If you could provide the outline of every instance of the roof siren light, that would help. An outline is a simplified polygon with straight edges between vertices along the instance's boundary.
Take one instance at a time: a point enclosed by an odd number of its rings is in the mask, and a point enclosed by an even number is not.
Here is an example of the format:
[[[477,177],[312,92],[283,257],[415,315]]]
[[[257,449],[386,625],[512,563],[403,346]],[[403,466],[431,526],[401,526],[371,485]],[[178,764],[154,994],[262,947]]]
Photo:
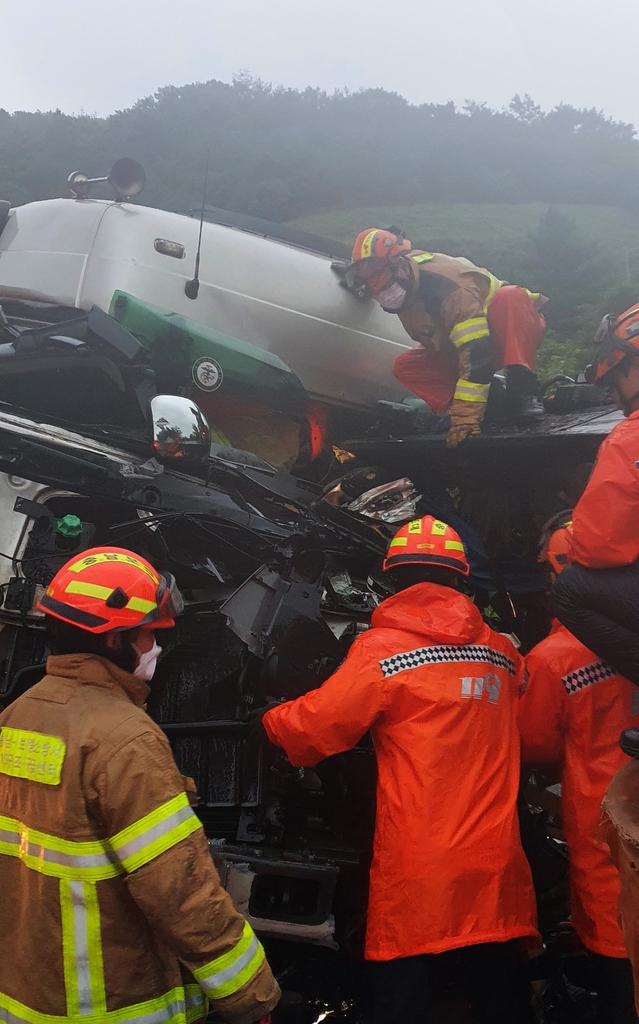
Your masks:
[[[108,182],[116,193],[116,203],[135,197],[140,194],[145,185],[146,179],[144,170],[138,162],[130,158],[121,158],[114,163],[108,175],[104,177],[90,178],[85,172],[76,171],[69,175],[68,180],[69,189],[76,199],[88,198],[92,184]]]

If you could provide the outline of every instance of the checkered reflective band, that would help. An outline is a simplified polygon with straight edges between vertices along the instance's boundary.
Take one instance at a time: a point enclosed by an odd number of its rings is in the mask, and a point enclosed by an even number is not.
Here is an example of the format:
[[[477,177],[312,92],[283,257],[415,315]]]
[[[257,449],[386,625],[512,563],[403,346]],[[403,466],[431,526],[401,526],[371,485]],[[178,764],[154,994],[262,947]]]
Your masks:
[[[454,663],[465,663],[488,664],[506,671],[512,676],[516,675],[515,664],[513,660],[501,652],[486,646],[476,645],[433,645],[394,655],[379,662],[384,676],[389,677],[408,669],[413,669],[429,664]]]
[[[562,682],[568,695],[573,694],[600,681],[610,678],[615,675],[614,670],[602,660],[582,667],[569,673],[562,677]]]

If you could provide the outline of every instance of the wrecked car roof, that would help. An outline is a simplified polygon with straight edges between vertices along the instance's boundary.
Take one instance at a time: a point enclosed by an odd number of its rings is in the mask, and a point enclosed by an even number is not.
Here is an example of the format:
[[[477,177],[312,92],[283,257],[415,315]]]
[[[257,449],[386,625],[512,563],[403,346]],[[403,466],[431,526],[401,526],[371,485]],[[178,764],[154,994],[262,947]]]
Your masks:
[[[468,454],[483,455],[491,452],[502,453],[508,450],[535,449],[541,450],[573,443],[578,439],[598,445],[623,418],[622,413],[610,406],[602,406],[561,415],[547,414],[543,421],[528,428],[520,428],[513,424],[495,425],[484,424],[482,436],[468,438],[460,447],[449,454],[453,456]],[[445,433],[414,433],[399,437],[380,439],[367,438],[342,441],[342,447],[363,458],[380,457],[396,460],[415,455],[440,454],[445,451]]]

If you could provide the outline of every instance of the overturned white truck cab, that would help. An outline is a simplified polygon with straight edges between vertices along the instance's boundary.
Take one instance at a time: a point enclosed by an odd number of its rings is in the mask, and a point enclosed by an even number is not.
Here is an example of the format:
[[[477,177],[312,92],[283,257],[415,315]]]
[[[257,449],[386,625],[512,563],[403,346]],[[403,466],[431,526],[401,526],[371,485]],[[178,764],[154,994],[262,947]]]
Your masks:
[[[345,258],[345,247],[260,221],[216,210],[205,215],[224,222],[203,224],[197,297],[190,299],[184,287],[193,276],[198,245],[199,219],[124,202],[71,198],[35,202],[6,212],[0,238],[0,298],[20,298],[88,310],[94,305],[109,312],[115,292],[123,292],[162,309],[180,315],[277,356],[298,376],[309,396],[330,406],[372,409],[378,400],[400,401],[408,393],[393,377],[393,362],[399,353],[413,346],[396,317],[383,312],[374,301],[359,299],[344,288],[331,268],[331,258]]]

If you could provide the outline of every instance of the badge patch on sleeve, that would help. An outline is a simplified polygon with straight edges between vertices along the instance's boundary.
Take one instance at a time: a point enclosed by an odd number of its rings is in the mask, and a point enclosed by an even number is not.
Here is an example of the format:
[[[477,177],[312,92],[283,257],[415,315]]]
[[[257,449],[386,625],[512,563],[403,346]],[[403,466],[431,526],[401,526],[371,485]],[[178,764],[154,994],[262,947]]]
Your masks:
[[[66,744],[60,738],[44,734],[6,727],[1,727],[0,732],[0,774],[21,778],[50,785],[59,785],[62,767],[66,752]]]

